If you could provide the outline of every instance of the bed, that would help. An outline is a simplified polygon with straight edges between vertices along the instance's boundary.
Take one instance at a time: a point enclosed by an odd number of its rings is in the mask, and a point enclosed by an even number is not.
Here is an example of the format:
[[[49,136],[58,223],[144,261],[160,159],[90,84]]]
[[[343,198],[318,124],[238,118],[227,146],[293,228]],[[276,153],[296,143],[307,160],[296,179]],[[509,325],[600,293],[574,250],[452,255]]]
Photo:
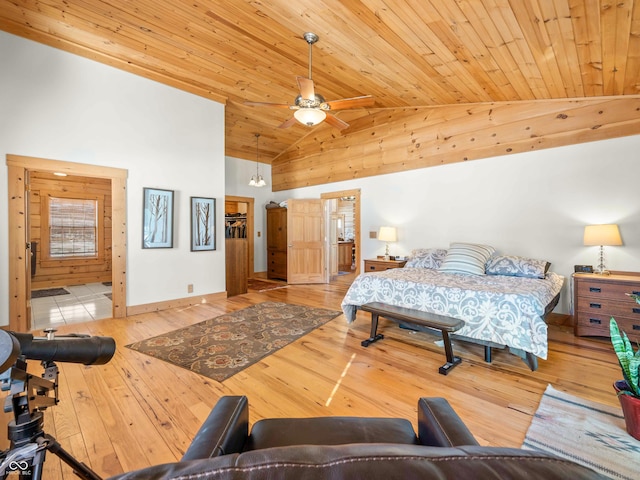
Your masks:
[[[537,358],[547,359],[547,327],[544,318],[557,305],[565,277],[548,271],[549,263],[512,256],[495,256],[491,247],[477,259],[476,266],[481,265],[482,273],[469,274],[466,265],[460,270],[447,267],[448,254],[453,250],[423,249],[415,251],[405,267],[378,272],[363,273],[357,277],[347,292],[342,302],[342,309],[349,324],[355,320],[358,308],[365,303],[377,302],[435,313],[464,320],[466,325],[451,337],[485,346],[485,359],[491,362],[491,348],[508,348],[510,352],[522,358],[532,370],[537,370]]]

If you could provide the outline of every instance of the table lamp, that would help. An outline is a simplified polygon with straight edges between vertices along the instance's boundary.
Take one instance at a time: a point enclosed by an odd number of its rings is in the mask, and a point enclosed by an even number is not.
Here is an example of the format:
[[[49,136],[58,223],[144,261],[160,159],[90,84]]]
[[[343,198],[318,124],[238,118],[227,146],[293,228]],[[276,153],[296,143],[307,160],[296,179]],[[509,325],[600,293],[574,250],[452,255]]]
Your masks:
[[[388,260],[390,259],[389,250],[389,242],[397,242],[397,236],[396,227],[384,226],[380,228],[378,235],[378,240],[386,242],[386,247],[384,259]]]
[[[604,225],[593,225],[585,226],[583,242],[585,246],[600,246],[599,264],[594,273],[605,275],[609,274],[605,267],[604,260],[604,246],[618,246],[623,245],[619,230],[618,225],[614,224],[608,224]]]

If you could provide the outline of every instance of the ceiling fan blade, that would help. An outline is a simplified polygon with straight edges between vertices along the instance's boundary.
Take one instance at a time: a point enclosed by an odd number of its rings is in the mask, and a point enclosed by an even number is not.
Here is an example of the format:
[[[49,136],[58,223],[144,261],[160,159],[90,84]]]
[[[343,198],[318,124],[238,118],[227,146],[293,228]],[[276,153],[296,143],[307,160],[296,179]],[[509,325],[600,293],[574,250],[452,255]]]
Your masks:
[[[349,127],[349,124],[329,113],[326,113],[326,117],[325,121],[330,125],[335,128],[339,130],[341,130],[345,129]]]
[[[314,84],[313,80],[305,77],[297,76],[297,80],[300,91],[302,98],[309,100],[315,100]]]
[[[246,101],[245,100],[244,105],[253,106],[265,106],[269,107],[286,108],[290,108],[290,105],[286,104],[277,103],[261,102],[254,102]]]
[[[291,118],[281,124],[278,128],[282,128],[281,129],[292,127],[291,126],[296,123],[296,119],[295,117],[291,117]]]
[[[370,95],[363,96],[343,99],[326,102],[325,103],[329,106],[331,110],[346,109],[350,108],[367,107],[374,105],[374,98]]]

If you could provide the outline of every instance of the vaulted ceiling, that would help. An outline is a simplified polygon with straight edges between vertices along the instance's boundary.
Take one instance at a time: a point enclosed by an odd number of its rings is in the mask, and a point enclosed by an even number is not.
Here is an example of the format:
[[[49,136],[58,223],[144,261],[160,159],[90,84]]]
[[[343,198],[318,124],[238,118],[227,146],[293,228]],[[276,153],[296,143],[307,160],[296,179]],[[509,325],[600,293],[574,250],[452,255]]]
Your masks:
[[[62,49],[226,104],[226,155],[255,160],[255,133],[260,133],[260,161],[269,162],[285,154],[322,128],[325,136],[348,136],[356,126],[360,130],[376,120],[376,113],[388,111],[391,116],[404,109],[457,105],[472,108],[491,103],[603,98],[640,95],[640,2],[631,0],[349,0],[228,0],[3,0],[0,9],[0,29]],[[296,76],[308,76],[308,46],[303,37],[304,32],[315,32],[320,38],[313,48],[313,78],[317,92],[329,100],[373,94],[375,102],[372,108],[336,111],[337,116],[353,125],[341,133],[324,123],[312,128],[297,123],[287,129],[277,128],[293,114],[287,109],[246,106],[244,101],[292,103],[298,92]]]

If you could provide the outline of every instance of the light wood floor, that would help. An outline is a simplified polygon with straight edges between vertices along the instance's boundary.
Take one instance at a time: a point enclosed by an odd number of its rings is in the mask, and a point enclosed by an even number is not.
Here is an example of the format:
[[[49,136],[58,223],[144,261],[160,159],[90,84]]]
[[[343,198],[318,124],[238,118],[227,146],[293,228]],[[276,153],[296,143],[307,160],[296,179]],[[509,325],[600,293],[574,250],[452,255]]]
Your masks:
[[[178,460],[217,399],[224,394],[243,394],[249,396],[251,424],[262,417],[348,415],[405,417],[416,423],[416,403],[420,396],[445,396],[482,444],[519,447],[546,386],[551,383],[555,388],[605,404],[618,405],[611,383],[621,376],[608,341],[577,338],[565,327],[550,327],[550,354],[536,372],[530,372],[521,360],[502,351],[495,351],[492,365],[484,363],[482,347],[460,343],[453,348],[464,360],[446,378],[436,372],[444,360],[444,352],[434,344],[435,336],[403,330],[382,319],[381,328],[387,338],[365,349],[359,343],[369,335],[369,316],[361,311],[353,324],[348,326],[343,315],[220,384],[216,382],[124,347],[130,343],[264,301],[278,301],[339,309],[347,285],[291,286],[261,293],[250,293],[214,303],[117,319],[107,319],[63,327],[58,333],[76,332],[115,337],[118,351],[108,365],[90,366],[59,362],[59,404],[46,410],[45,432],[54,435],[66,450],[105,477],[145,466]],[[48,453],[43,479],[76,478],[56,457]]]

